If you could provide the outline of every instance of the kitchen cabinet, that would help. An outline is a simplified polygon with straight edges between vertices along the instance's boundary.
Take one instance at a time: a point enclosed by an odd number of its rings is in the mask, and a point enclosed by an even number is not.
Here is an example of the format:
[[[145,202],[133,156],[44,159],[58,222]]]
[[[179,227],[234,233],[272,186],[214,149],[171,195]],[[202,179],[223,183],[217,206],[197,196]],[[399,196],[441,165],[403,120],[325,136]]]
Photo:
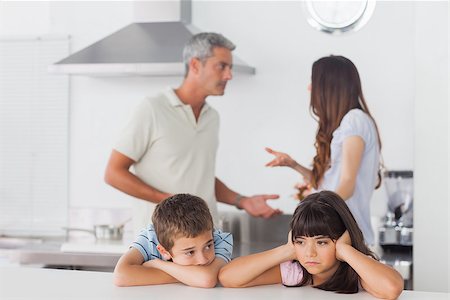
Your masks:
[[[0,240],[0,256],[5,260],[9,260],[9,263],[18,264],[26,266],[51,268],[66,269],[86,270],[107,271],[112,272],[116,264],[122,253],[126,251],[130,242],[125,242],[111,241],[107,243],[96,243],[95,240],[74,240],[77,242],[66,242],[64,237],[48,239],[17,239],[1,237]]]

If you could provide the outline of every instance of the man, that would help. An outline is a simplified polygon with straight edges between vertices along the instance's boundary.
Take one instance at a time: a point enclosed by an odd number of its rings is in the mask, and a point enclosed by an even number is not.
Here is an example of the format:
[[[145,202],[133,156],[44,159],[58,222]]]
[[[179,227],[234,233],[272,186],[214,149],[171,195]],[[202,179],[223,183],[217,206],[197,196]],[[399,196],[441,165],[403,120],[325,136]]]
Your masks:
[[[112,152],[105,172],[105,181],[112,186],[130,195],[146,201],[135,201],[133,216],[135,230],[142,228],[148,223],[156,204],[176,193],[188,193],[199,196],[207,201],[215,223],[217,226],[218,217],[216,200],[246,210],[250,215],[268,218],[282,212],[267,205],[266,200],[278,198],[278,195],[259,195],[245,197],[231,190],[215,176],[215,162],[218,145],[219,114],[205,102],[209,95],[223,95],[227,82],[232,79],[232,53],[236,46],[220,34],[212,33],[200,33],[192,37],[184,48],[183,57],[186,68],[186,75],[180,87],[174,90],[169,89],[152,98],[146,98],[138,107],[124,130]],[[134,166],[134,174],[130,170],[130,166]]]

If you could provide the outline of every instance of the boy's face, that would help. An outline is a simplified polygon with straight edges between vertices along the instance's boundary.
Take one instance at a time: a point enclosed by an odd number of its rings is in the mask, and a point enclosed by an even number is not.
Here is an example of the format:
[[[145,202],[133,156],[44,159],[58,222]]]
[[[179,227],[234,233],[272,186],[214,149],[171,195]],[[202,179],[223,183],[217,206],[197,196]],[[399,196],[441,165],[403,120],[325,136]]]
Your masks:
[[[213,235],[212,234],[212,230],[209,230],[202,233],[195,237],[191,238],[183,237],[179,237],[174,240],[174,245],[170,251],[166,251],[166,255],[170,256],[173,262],[180,265],[208,265],[214,260],[215,256]]]

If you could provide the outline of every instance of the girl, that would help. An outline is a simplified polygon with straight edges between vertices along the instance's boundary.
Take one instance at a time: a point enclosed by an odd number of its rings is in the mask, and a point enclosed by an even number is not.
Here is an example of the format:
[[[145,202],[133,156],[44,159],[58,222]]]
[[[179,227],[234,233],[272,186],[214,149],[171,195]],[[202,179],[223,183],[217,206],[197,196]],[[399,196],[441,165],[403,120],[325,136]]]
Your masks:
[[[347,58],[340,56],[330,56],[321,58],[314,63],[312,69],[312,81],[309,89],[311,93],[310,109],[317,118],[318,126],[315,144],[316,154],[313,160],[312,170],[299,164],[287,154],[267,148],[265,149],[276,157],[265,166],[287,166],[299,172],[303,177],[306,184],[317,190],[333,190],[345,200],[363,233],[366,243],[370,245],[374,245],[374,237],[370,220],[370,200],[374,189],[381,184],[380,167],[380,157],[381,143],[376,124],[369,111],[363,96],[359,74],[354,64]]]
[[[356,293],[362,288],[376,297],[388,299],[396,299],[403,290],[403,280],[400,274],[392,268],[377,261],[374,254],[365,245],[362,234],[348,208],[339,196],[333,192],[323,191],[308,196],[298,205],[293,216],[290,227],[291,230],[286,244],[267,251],[234,259],[222,268],[219,274],[219,280],[224,287],[246,287],[282,283],[286,286],[302,286],[309,285],[323,290],[341,293]]]

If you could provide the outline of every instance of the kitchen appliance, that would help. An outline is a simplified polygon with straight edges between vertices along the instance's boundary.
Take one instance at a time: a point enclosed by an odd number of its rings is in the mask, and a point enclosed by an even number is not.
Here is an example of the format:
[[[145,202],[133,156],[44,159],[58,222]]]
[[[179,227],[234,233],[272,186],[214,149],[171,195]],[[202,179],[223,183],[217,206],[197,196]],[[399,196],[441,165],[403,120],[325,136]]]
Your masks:
[[[379,229],[379,242],[382,247],[399,246],[411,247],[413,244],[413,171],[387,171],[384,175],[384,182],[388,197],[387,206],[387,213],[383,220],[382,225]]]
[[[103,224],[99,225],[94,225],[94,229],[76,228],[70,228],[66,227],[62,228],[68,231],[76,231],[87,232],[94,235],[96,239],[103,240],[122,240],[123,236],[123,226],[120,227],[106,224]]]
[[[404,279],[405,289],[413,289],[412,283],[413,267],[412,261],[413,239],[413,171],[407,170],[389,171],[384,173],[384,184],[387,194],[387,213],[383,218],[381,224],[378,230],[379,243],[382,249],[380,257],[380,261],[386,264],[390,265],[400,273]]]
[[[68,231],[81,231],[90,233],[94,235],[97,240],[122,240],[123,238],[124,228],[125,224],[131,220],[131,218],[129,218],[121,223],[117,225],[106,224],[94,225],[92,229],[76,228],[66,227],[62,228]]]
[[[185,66],[183,62],[183,49],[185,44],[193,35],[202,31],[191,24],[192,0],[173,0],[171,1],[132,1],[134,9],[133,18],[134,22],[121,29],[53,64],[48,68],[51,73],[93,76],[183,76],[185,72]],[[255,68],[247,64],[233,54],[233,71],[238,73],[255,74]],[[165,16],[173,21],[162,20],[155,22],[160,17],[154,14],[157,11],[164,16],[168,11],[173,13]]]

